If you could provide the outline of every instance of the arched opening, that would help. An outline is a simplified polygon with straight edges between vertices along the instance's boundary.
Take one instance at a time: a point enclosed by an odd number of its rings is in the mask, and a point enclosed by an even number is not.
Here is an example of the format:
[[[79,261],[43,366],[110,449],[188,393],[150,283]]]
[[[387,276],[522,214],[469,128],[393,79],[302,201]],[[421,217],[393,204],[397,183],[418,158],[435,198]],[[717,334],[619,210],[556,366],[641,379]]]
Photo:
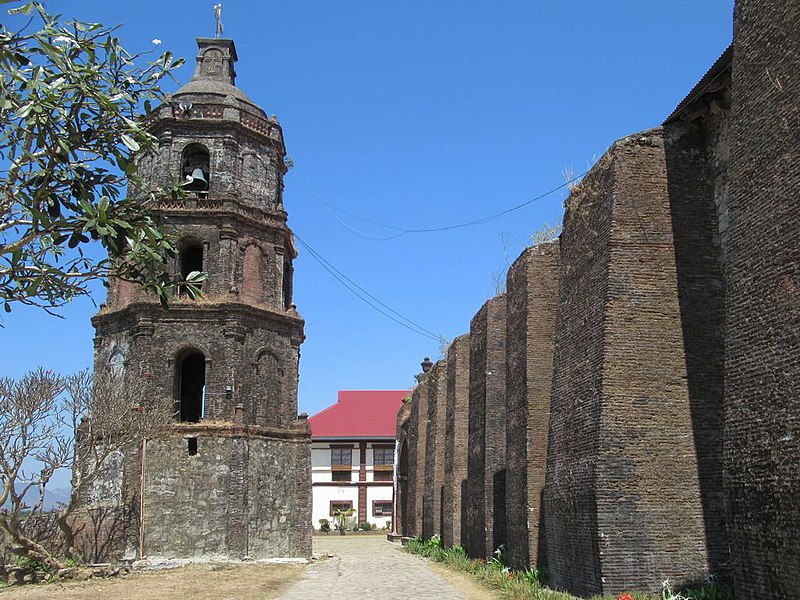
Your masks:
[[[188,191],[192,191],[200,193],[208,191],[210,183],[210,156],[208,151],[202,144],[190,144],[184,150],[182,164],[182,175],[188,182],[185,188]]]
[[[203,272],[203,245],[198,242],[188,242],[182,245],[179,257],[179,267],[182,280],[186,281],[192,272]],[[179,295],[187,294],[194,300],[194,296],[186,285],[181,285],[179,291]],[[192,284],[200,289],[201,283]]]
[[[193,423],[202,420],[204,409],[205,365],[205,357],[201,352],[193,351],[187,354],[177,362],[176,376],[177,388],[176,393],[180,408],[180,421]]]

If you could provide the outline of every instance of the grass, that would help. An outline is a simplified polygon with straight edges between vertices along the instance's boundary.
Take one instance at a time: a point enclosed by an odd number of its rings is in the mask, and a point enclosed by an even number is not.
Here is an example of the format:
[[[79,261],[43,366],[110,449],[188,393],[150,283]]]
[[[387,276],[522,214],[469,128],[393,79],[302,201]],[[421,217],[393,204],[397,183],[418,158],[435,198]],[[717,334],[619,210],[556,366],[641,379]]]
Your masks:
[[[131,576],[109,579],[92,579],[87,581],[56,583],[7,587],[0,586],[3,600],[94,600],[98,598],[105,600],[181,600],[189,598],[196,600],[264,600],[275,598],[302,573],[302,567],[297,565],[273,564],[221,564],[194,565],[162,571],[134,572]]]
[[[406,551],[426,557],[447,567],[467,573],[488,588],[499,591],[504,597],[515,599],[548,600],[581,600],[571,595],[546,588],[546,573],[536,569],[528,569],[520,571],[511,570],[506,564],[505,556],[499,551],[495,551],[495,557],[490,560],[469,558],[461,546],[445,549],[438,535],[426,540],[418,536],[410,539],[405,547]],[[615,596],[594,596],[591,600],[734,600],[734,595],[712,579],[700,588],[675,591],[669,581],[663,581],[660,594],[654,595],[633,591]]]

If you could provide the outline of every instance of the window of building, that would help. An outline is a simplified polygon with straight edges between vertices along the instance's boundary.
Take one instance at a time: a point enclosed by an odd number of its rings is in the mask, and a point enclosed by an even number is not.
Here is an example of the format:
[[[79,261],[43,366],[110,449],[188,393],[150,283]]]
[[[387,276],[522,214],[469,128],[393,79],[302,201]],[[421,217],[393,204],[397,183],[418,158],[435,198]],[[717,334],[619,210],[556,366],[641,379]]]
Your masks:
[[[373,455],[374,481],[393,481],[394,450],[393,446],[373,446]]]
[[[383,447],[377,446],[373,448],[373,463],[377,466],[393,466],[394,460],[394,448],[390,446]]]
[[[332,481],[337,482],[347,481],[351,481],[352,472],[348,467],[348,470],[332,470]]]
[[[330,515],[334,516],[337,511],[343,512],[349,510],[353,508],[353,501],[330,501]]]
[[[372,513],[374,517],[383,517],[392,515],[392,502],[389,500],[377,500],[372,502]]]
[[[332,481],[338,482],[347,481],[351,481],[352,473],[352,446],[331,446],[331,459]]]
[[[177,396],[180,407],[180,420],[184,422],[199,422],[203,416],[203,406],[206,362],[204,354],[197,352],[190,352],[176,363]]]
[[[209,188],[210,180],[210,158],[208,150],[200,144],[190,144],[184,150],[182,164],[182,174],[187,183],[184,188],[188,191],[194,192],[199,196],[206,196]]]
[[[179,257],[179,266],[182,279],[186,280],[192,272],[203,272],[203,245],[198,242],[188,242],[182,245]],[[179,291],[180,295],[186,294],[194,300],[194,297],[189,289],[185,286],[181,285]],[[196,282],[195,286],[199,288],[203,286]]]
[[[345,466],[349,469],[352,465],[352,449],[351,445],[346,447],[331,447],[331,463],[332,467],[341,467]]]

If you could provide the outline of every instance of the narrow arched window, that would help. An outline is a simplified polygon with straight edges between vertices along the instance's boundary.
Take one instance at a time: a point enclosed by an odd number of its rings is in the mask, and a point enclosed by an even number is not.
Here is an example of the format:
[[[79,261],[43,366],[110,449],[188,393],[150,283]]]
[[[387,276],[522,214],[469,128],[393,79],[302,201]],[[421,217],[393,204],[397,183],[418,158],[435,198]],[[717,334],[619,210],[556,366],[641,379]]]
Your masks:
[[[198,422],[202,419],[204,412],[204,395],[206,362],[203,353],[196,351],[190,351],[177,361],[175,377],[176,381],[176,395],[179,406],[180,422]]]
[[[182,280],[187,280],[190,274],[194,272],[203,272],[203,245],[198,242],[194,241],[192,242],[187,242],[182,245],[179,257],[179,267]],[[186,294],[193,299],[195,298],[187,286],[182,285],[179,290],[180,295]],[[201,287],[201,284],[198,283],[194,286]]]
[[[189,182],[185,186],[185,190],[201,193],[208,192],[211,180],[210,165],[210,156],[206,147],[200,144],[189,144],[184,150],[182,162],[182,177]]]

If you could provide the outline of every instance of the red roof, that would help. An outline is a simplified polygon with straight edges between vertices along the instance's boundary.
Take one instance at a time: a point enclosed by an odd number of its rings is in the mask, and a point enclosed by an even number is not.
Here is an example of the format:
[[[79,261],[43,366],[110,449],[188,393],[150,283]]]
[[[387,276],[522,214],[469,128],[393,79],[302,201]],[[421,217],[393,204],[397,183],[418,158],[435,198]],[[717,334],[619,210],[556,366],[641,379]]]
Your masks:
[[[403,400],[412,393],[407,390],[387,390],[377,391],[369,390],[349,391],[339,390],[338,395],[338,402],[309,418],[313,438],[356,438],[379,437],[394,438],[396,431],[396,419]]]

